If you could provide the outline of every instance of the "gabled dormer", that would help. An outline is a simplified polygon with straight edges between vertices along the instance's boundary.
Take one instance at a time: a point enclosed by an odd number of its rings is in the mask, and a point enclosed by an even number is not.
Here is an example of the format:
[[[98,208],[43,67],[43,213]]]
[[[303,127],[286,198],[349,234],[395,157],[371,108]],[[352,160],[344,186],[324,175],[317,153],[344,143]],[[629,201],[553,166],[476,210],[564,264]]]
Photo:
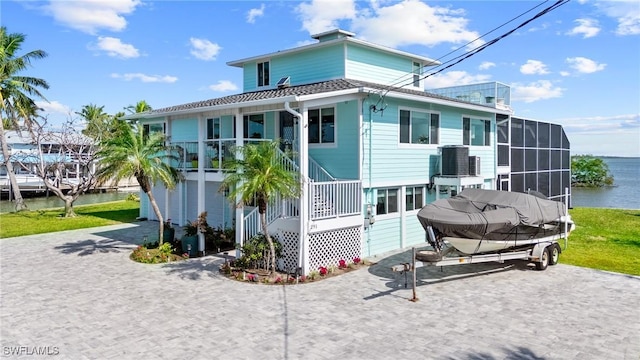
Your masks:
[[[300,85],[335,79],[351,79],[387,85],[402,86],[409,89],[423,90],[422,74],[425,68],[440,64],[438,61],[371,43],[355,38],[355,34],[344,30],[336,29],[311,36],[318,42],[309,45],[229,62],[228,65],[243,68],[243,92],[266,90],[288,85]]]

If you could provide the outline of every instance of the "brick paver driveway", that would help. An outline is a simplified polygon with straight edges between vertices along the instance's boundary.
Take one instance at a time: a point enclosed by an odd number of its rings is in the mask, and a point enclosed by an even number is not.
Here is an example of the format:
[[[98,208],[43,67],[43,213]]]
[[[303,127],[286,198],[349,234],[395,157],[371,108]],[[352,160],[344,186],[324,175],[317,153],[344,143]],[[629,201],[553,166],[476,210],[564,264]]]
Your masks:
[[[542,272],[532,270],[523,263],[452,266],[444,269],[421,268],[419,272],[418,303],[410,302],[411,290],[404,288],[404,275],[390,273],[390,266],[410,260],[409,250],[376,259],[377,265],[315,283],[283,287],[239,283],[221,277],[216,271],[223,259],[210,257],[166,265],[146,265],[133,262],[127,257],[144,234],[155,231],[157,223],[140,223],[0,240],[0,337],[3,357],[32,359],[48,357],[70,359],[633,359],[640,359],[640,278],[562,265],[553,266]]]

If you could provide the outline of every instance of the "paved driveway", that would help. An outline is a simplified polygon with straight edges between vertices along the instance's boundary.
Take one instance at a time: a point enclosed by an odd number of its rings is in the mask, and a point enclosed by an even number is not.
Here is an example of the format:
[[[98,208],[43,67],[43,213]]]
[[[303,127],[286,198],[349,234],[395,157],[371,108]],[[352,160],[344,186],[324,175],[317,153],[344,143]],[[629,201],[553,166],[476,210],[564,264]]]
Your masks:
[[[216,271],[222,259],[210,257],[166,265],[146,265],[133,262],[127,258],[144,233],[154,232],[156,223],[139,223],[0,240],[0,322],[1,357],[36,359],[34,352],[57,354],[54,358],[75,359],[633,359],[640,359],[640,278],[562,265],[553,266],[542,272],[531,270],[523,263],[466,265],[443,268],[421,268],[419,272],[418,303],[410,302],[411,290],[404,288],[404,276],[390,272],[390,266],[410,260],[410,251],[405,251],[377,259],[374,266],[315,283],[284,287],[238,283],[221,277]]]

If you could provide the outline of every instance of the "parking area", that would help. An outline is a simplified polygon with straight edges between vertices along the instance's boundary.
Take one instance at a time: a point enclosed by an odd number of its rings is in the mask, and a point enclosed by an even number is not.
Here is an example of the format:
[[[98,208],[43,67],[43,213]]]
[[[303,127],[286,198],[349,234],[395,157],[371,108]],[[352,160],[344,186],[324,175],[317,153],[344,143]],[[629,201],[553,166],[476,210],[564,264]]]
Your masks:
[[[417,302],[411,302],[412,290],[404,287],[405,275],[391,272],[391,266],[410,261],[410,249],[372,259],[376,265],[314,283],[286,286],[241,283],[224,278],[217,271],[223,259],[216,257],[205,257],[172,264],[150,265],[135,263],[128,258],[132,249],[141,242],[143,235],[156,232],[157,222],[137,223],[0,240],[0,339],[3,358],[47,358],[34,352],[46,350],[56,358],[73,359],[635,359],[640,359],[640,278],[559,264],[544,271],[534,271],[523,262],[420,268],[418,272]]]

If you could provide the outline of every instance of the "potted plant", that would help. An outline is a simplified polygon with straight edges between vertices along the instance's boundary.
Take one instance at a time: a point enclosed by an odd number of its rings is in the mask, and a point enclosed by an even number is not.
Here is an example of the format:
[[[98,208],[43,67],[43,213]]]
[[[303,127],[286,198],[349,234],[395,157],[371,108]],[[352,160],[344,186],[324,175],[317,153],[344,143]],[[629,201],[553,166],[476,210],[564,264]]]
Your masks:
[[[187,222],[187,224],[183,227],[184,235],[181,242],[182,244],[182,250],[184,253],[188,253],[189,257],[194,257],[197,255],[198,247],[198,230],[199,224],[197,221]]]
[[[191,158],[191,162],[192,168],[198,168],[198,156],[197,154],[193,154]]]
[[[213,169],[219,169],[219,161],[218,157],[216,157],[211,159],[211,164]]]
[[[175,240],[175,228],[172,226],[171,219],[167,219],[164,223],[163,238],[163,242],[168,242],[173,244]]]

